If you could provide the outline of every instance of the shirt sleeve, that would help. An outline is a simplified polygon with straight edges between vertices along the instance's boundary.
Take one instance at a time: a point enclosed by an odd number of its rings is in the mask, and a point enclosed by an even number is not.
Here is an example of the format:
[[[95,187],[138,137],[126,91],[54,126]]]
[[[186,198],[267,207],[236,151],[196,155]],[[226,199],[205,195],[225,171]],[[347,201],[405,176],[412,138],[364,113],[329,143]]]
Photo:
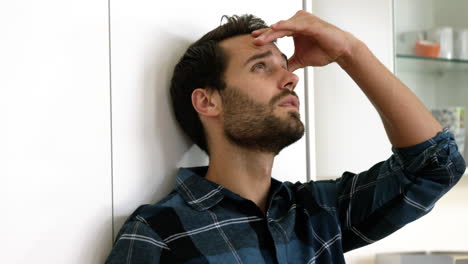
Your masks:
[[[119,232],[115,241],[112,249],[105,263],[112,264],[118,264],[122,263],[131,264],[150,264],[163,263],[162,259],[162,255],[164,255],[165,251],[169,251],[168,246],[161,239],[151,228],[142,217],[138,216],[135,218],[126,222]]]
[[[413,146],[402,148],[392,148],[393,155],[387,160],[377,163],[368,170],[357,174],[346,171],[342,176],[334,182],[335,203],[342,233],[343,247],[345,252],[374,242],[392,233],[407,224],[421,217],[431,211],[436,201],[454,186],[460,179],[466,168],[465,161],[459,152],[453,134],[449,132],[448,128],[444,128],[444,130],[431,139]]]

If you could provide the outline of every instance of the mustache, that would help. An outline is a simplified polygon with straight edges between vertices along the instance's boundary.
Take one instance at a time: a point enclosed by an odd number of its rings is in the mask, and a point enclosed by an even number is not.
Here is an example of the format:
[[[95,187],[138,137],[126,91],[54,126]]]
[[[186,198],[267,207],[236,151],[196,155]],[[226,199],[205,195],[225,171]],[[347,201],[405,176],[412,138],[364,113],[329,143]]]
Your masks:
[[[294,96],[299,99],[298,95],[293,91],[287,89],[283,89],[281,93],[275,96],[271,99],[270,104],[273,106],[279,101],[286,97],[290,96],[290,95]]]

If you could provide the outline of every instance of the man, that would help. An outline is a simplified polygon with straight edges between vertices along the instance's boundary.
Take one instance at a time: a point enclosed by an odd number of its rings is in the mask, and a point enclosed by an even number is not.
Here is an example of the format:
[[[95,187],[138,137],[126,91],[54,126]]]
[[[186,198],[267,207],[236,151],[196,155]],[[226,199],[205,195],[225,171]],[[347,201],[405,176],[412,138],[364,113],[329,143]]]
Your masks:
[[[208,33],[189,48],[176,67],[171,86],[171,93],[176,117],[182,128],[210,157],[209,167],[180,168],[174,191],[157,204],[140,206],[128,219],[119,233],[107,263],[344,263],[344,252],[369,244],[384,237],[430,211],[436,201],[458,181],[465,170],[465,162],[459,153],[452,134],[438,123],[414,94],[381,64],[363,43],[350,34],[335,27],[304,11],[299,11],[291,18],[267,27],[262,20],[252,16],[230,17],[227,23]],[[374,105],[380,115],[392,145],[393,156],[358,174],[346,172],[337,180],[298,183],[280,182],[270,177],[274,157],[285,147],[300,139],[305,131],[299,116],[299,102],[294,90],[299,78],[292,71],[307,66],[322,66],[333,62],[338,63],[355,81]],[[296,53],[288,60],[279,50],[272,41],[285,36],[293,36]]]

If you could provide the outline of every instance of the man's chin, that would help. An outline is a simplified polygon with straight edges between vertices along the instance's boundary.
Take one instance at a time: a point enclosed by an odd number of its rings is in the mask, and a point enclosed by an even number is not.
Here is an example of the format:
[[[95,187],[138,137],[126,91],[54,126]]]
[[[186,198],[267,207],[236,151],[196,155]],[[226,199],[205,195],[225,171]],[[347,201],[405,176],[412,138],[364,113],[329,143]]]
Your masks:
[[[297,112],[290,111],[288,114],[287,119],[289,119],[285,122],[287,122],[291,125],[290,126],[294,127],[294,129],[297,129],[297,127],[301,126],[303,131],[304,129],[304,125],[300,118],[300,114]]]
[[[284,116],[291,117],[291,116],[296,117],[299,119],[300,119],[300,112],[296,109],[298,108],[290,107],[278,107],[277,110],[277,112],[281,112],[276,115],[280,116]]]

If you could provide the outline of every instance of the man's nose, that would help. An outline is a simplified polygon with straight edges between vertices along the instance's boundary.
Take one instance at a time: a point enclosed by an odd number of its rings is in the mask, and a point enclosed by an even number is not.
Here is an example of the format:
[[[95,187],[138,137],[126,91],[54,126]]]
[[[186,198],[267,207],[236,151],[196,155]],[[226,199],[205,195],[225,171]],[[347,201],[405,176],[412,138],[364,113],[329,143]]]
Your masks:
[[[284,70],[284,76],[281,83],[281,89],[287,89],[291,91],[293,91],[295,88],[299,80],[299,77],[295,74],[286,70]]]

